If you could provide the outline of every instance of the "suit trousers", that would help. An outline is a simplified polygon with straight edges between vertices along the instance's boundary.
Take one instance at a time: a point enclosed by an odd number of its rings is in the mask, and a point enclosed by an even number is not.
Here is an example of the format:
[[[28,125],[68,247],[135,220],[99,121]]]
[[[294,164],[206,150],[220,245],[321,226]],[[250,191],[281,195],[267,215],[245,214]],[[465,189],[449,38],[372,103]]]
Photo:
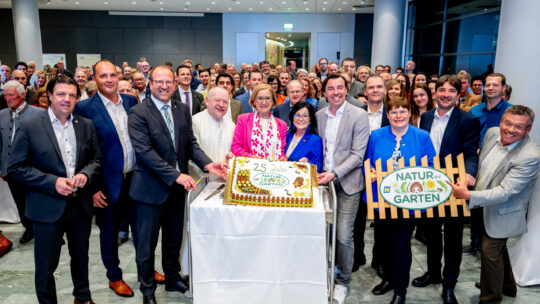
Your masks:
[[[427,242],[427,254],[428,272],[435,278],[441,277],[441,260],[444,250],[444,266],[442,274],[443,284],[443,288],[454,290],[460,271],[460,266],[462,258],[462,241],[464,222],[463,218],[454,218],[449,217],[445,218],[425,219],[425,230]],[[444,224],[444,239],[442,235],[442,228]]]
[[[128,194],[131,181],[131,174],[128,174],[123,180],[120,194],[116,202],[113,203],[106,199],[108,205],[104,208],[95,208],[96,222],[100,230],[100,241],[101,257],[104,265],[107,271],[106,275],[109,280],[114,282],[122,279],[122,271],[119,266],[120,262],[118,255],[118,242],[117,240],[120,224],[124,217],[131,219],[130,223],[134,237],[134,243],[136,247],[136,219],[134,215],[135,211],[135,203]],[[132,212],[133,216],[129,216]]]
[[[492,238],[484,231],[482,242],[481,267],[481,275],[480,280],[481,286],[480,303],[486,304],[497,303],[501,303],[502,299],[502,293],[503,289],[508,292],[515,294],[517,290],[506,244],[507,242],[507,238],[499,239]]]
[[[380,251],[381,255],[380,260],[383,266],[384,272],[384,279],[391,282],[395,285],[394,293],[398,295],[405,296],[409,282],[411,264],[412,262],[411,241],[416,221],[413,219],[385,219],[377,221],[379,230],[381,234],[379,241]]]
[[[354,232],[354,224],[360,201],[360,192],[350,195],[344,192],[339,180],[334,181],[337,198],[337,215],[336,232],[337,238],[336,265],[338,272],[336,279],[337,284],[348,286],[351,280],[351,276],[354,258],[354,240],[353,236]]]
[[[26,204],[26,198],[27,194],[26,185],[23,184],[15,180],[8,177],[7,182],[14,200],[17,207],[20,219],[23,226],[26,230],[32,231],[33,227],[32,222],[25,216]]]
[[[161,204],[148,204],[136,202],[137,225],[138,243],[136,249],[136,260],[140,285],[140,289],[143,295],[153,295],[156,288],[156,284],[154,280],[154,268],[155,250],[158,241],[160,226],[162,231],[162,265],[166,279],[166,283],[179,281],[180,277],[180,266],[179,259],[183,230],[183,224],[185,201],[185,191],[181,185],[174,184],[167,199]]]
[[[59,220],[53,223],[45,223],[33,221],[35,237],[34,251],[35,267],[35,284],[36,292],[39,303],[57,303],[55,280],[53,274],[59,263],[61,251],[63,234],[67,235],[67,245],[71,259],[70,264],[72,281],[74,286],[73,294],[76,299],[81,302],[85,302],[91,300],[91,295],[89,287],[88,272],[88,260],[89,240],[91,228],[92,217],[87,215],[83,208],[79,199],[75,198],[71,198],[67,200],[66,207],[63,214]]]

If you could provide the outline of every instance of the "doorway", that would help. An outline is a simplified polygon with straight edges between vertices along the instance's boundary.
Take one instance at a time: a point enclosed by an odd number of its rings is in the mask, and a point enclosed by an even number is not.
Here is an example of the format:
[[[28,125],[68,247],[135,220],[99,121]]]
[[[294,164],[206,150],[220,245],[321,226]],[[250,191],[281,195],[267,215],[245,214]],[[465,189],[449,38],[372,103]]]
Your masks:
[[[297,68],[302,68],[309,71],[310,41],[311,33],[298,33],[276,32],[266,32],[265,53],[265,59],[271,64],[276,66],[280,65],[285,67],[288,60],[295,60]]]

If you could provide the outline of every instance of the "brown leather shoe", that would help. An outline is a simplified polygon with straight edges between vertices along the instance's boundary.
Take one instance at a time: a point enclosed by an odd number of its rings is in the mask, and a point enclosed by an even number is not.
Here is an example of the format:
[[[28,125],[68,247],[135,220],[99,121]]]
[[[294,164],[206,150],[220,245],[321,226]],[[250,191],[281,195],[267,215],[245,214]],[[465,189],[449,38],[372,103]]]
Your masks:
[[[7,253],[8,252],[9,252],[12,247],[13,243],[8,239],[0,232],[0,257],[1,257]]]
[[[96,303],[91,300],[85,302],[81,302],[76,299],[74,299],[74,304],[94,304]]]
[[[133,297],[134,293],[130,287],[126,284],[124,280],[120,279],[122,280],[114,281],[116,282],[109,281],[109,287],[118,295],[122,297]]]
[[[165,282],[165,276],[161,274],[156,271],[155,270],[154,280],[156,284],[164,284]]]

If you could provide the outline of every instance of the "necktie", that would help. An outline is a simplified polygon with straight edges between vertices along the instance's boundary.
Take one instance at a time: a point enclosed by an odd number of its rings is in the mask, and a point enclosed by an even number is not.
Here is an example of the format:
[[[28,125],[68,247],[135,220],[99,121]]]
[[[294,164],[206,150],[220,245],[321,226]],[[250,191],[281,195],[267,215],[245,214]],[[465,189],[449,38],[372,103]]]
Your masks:
[[[191,114],[191,108],[190,101],[189,92],[184,92],[185,96],[185,101],[189,111]]]
[[[171,117],[168,111],[168,107],[169,109],[170,105],[166,104],[161,107],[161,111],[162,111],[165,118],[166,123],[170,133],[173,144],[176,150],[174,131],[174,125]]]

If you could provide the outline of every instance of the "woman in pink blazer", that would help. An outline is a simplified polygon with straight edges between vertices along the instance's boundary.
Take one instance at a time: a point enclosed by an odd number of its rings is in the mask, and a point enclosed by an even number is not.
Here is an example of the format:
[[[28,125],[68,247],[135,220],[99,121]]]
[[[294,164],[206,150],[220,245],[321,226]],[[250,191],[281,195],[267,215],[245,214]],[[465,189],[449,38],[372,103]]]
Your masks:
[[[271,86],[266,84],[260,84],[255,87],[250,98],[250,105],[255,108],[254,113],[243,114],[238,117],[233,139],[232,148],[232,153],[236,156],[254,157],[272,160],[285,160],[285,153],[287,126],[285,122],[273,116],[270,111],[277,104],[276,96]]]

